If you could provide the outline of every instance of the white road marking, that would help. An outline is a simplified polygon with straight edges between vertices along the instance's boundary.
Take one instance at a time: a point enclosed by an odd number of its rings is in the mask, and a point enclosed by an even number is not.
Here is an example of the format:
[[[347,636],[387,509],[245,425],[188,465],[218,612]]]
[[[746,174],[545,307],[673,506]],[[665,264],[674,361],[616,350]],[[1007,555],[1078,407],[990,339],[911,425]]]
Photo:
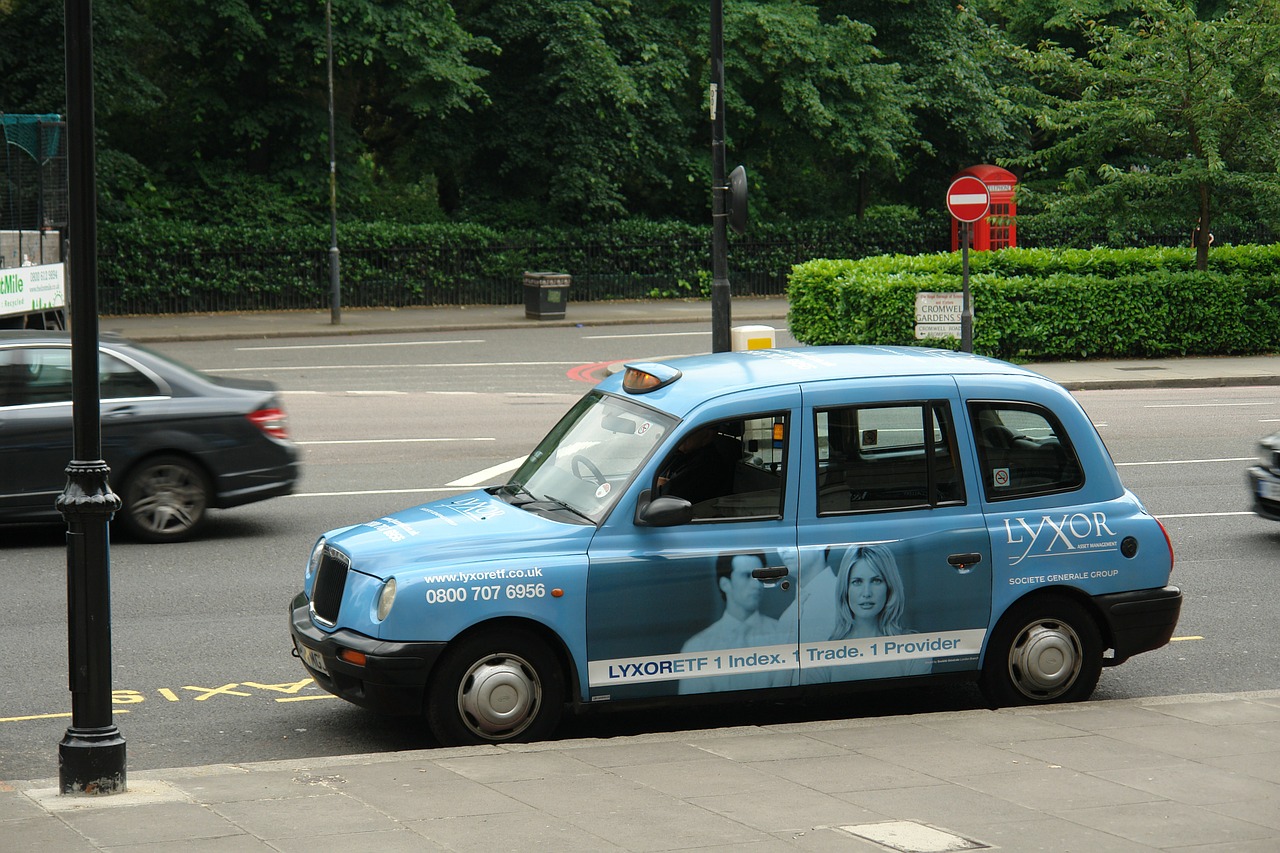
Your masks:
[[[401,494],[417,494],[428,493],[457,492],[458,488],[434,487],[423,487],[425,488],[351,490],[343,491],[297,493],[287,496],[293,498],[338,497]]]
[[[1192,404],[1187,403],[1173,404],[1148,404],[1143,406],[1143,408],[1152,409],[1179,408],[1204,408],[1227,407],[1275,406],[1275,401],[1265,401],[1231,402],[1208,403]]]
[[[471,438],[420,438],[328,440],[295,441],[296,444],[306,446],[333,445],[382,444],[413,443],[483,442],[494,442],[497,438],[489,437],[473,437]]]
[[[660,333],[647,333],[604,335],[597,335],[583,336],[583,340],[607,340],[664,337],[691,336],[706,336],[711,334],[711,330],[704,330],[700,331],[691,331]]]
[[[1162,520],[1167,519],[1212,518],[1238,516],[1251,516],[1255,513],[1247,511],[1236,511],[1232,512],[1206,513],[1162,514],[1155,516]]]
[[[247,372],[279,372],[353,370],[391,370],[402,371],[414,369],[485,368],[491,367],[576,366],[582,363],[578,361],[524,361],[520,362],[476,362],[462,363],[368,364],[317,365],[232,368],[206,368],[204,372],[217,374]]]
[[[453,481],[446,485],[464,488],[470,488],[515,470],[524,462],[527,457],[520,457],[474,473]]]
[[[453,344],[481,344],[487,342],[480,339],[459,340],[386,342],[370,342],[335,344],[295,345],[285,345],[250,347],[236,347],[236,351],[252,352],[267,351],[336,349],[353,348],[395,347],[414,346],[429,346]]]
[[[1250,462],[1254,460],[1253,456],[1237,457],[1210,459],[1172,460],[1139,462],[1116,462],[1116,467],[1150,466],[1157,465],[1207,464],[1214,463],[1229,463]]]

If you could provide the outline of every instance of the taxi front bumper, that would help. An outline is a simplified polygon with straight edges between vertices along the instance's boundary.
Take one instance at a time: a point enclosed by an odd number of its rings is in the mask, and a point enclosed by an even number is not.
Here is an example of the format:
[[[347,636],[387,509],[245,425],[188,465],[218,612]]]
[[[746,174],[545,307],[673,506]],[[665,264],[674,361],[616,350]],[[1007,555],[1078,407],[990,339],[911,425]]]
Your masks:
[[[345,629],[327,633],[317,628],[311,620],[309,601],[304,593],[299,593],[290,604],[291,630],[295,654],[318,685],[325,690],[356,705],[389,715],[418,715],[423,713],[426,685],[433,667],[446,646],[445,642],[394,642],[379,640]]]

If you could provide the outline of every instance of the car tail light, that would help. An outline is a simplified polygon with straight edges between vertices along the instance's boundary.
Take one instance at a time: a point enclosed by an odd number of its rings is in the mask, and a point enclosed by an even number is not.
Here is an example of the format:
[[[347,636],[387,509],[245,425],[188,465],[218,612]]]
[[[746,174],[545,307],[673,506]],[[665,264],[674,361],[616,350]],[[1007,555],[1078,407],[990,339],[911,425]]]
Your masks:
[[[1175,560],[1174,550],[1172,544],[1171,539],[1163,523],[1156,519],[1157,522],[1164,536],[1169,553],[1170,565],[1170,574],[1172,574]]]
[[[247,417],[255,426],[271,437],[287,440],[289,436],[287,425],[287,416],[281,408],[264,408],[251,413]]]

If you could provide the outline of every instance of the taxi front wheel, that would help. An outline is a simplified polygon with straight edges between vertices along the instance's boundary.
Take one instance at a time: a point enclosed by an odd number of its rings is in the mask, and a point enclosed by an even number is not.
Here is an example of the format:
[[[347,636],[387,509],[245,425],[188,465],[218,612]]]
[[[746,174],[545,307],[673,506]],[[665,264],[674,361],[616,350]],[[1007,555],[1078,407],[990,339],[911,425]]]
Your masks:
[[[545,643],[531,633],[516,628],[478,634],[463,640],[444,654],[429,687],[426,705],[428,722],[437,739],[445,746],[539,740],[550,736],[559,721],[565,697],[564,677],[557,660]]]
[[[1102,666],[1102,642],[1097,623],[1081,605],[1069,599],[1056,596],[1046,596],[1017,603],[1002,619],[991,636],[979,686],[994,707],[1081,701],[1089,698],[1098,683]]]

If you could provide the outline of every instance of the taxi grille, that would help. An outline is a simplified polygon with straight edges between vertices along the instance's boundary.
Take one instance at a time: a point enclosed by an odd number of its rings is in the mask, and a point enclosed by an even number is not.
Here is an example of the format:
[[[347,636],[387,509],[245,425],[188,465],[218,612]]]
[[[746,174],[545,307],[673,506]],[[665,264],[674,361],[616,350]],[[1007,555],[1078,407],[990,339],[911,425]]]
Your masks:
[[[336,624],[349,569],[349,561],[346,555],[325,547],[318,567],[311,597],[312,612],[316,618],[329,625]]]

